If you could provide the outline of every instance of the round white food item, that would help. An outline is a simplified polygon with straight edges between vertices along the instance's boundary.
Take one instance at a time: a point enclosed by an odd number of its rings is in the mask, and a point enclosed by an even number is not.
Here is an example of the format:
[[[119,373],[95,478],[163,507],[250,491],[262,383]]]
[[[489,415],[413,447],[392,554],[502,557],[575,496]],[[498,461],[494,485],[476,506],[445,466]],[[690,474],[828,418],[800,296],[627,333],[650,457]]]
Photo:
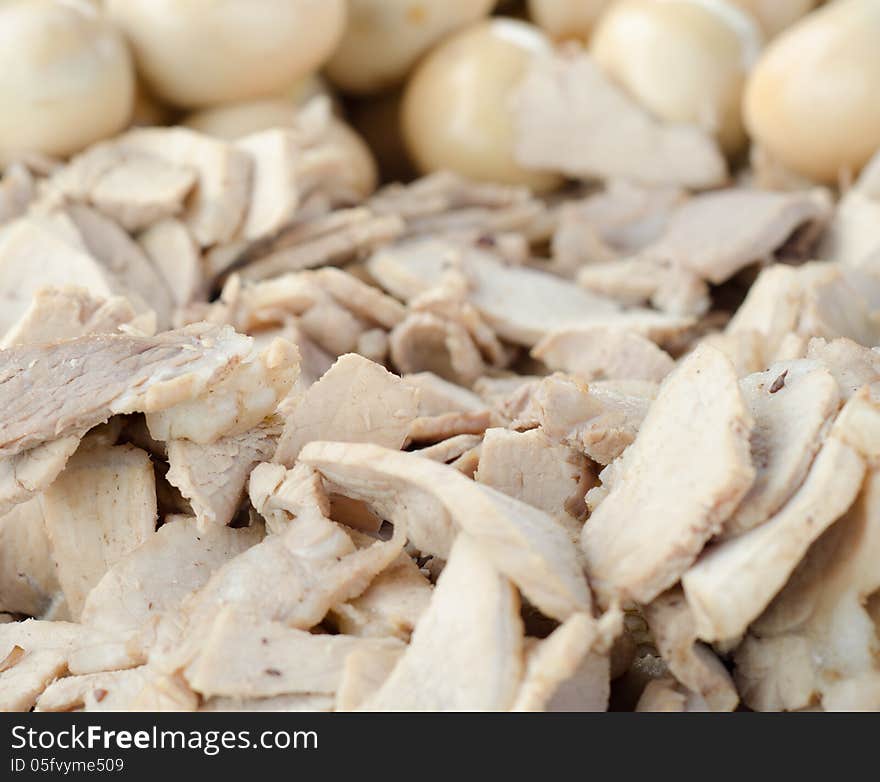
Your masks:
[[[192,113],[182,120],[184,125],[200,132],[230,141],[271,128],[297,128],[297,115],[300,107],[291,100],[276,98],[226,104]],[[370,149],[360,136],[342,120],[332,116],[327,130],[321,140],[321,146],[339,149],[347,159],[347,180],[357,194],[365,198],[375,190],[378,179],[377,166]]]
[[[344,0],[105,0],[106,11],[127,36],[132,46],[140,73],[156,96],[176,106],[193,108],[269,95],[314,72],[329,58],[340,39],[345,23],[346,9]]]
[[[748,73],[760,52],[762,36],[754,20],[747,14],[722,0],[619,0],[601,18],[591,39],[591,52],[600,66],[650,112],[664,121],[697,124],[715,134],[726,152],[736,152],[745,140],[741,116],[741,95]]]
[[[773,37],[819,5],[819,0],[728,0],[752,15],[758,23],[767,38]]]
[[[598,18],[614,0],[528,0],[528,10],[530,18],[553,39],[558,40],[574,39],[587,41]]]
[[[100,139],[117,133],[128,124],[133,109],[135,82],[131,58],[122,38],[109,23],[103,20],[89,3],[52,0],[16,0],[0,4],[0,159],[4,163],[24,152],[37,152],[58,156],[67,156]]]
[[[745,121],[751,136],[773,158],[794,172],[818,181],[833,183],[842,175],[856,173],[880,147],[880,3],[875,0],[839,0],[812,13],[777,37],[768,48],[756,66],[747,85],[744,102]]]
[[[447,169],[474,179],[529,186],[536,190],[550,190],[561,181],[555,174],[525,169],[516,163],[513,154],[515,138],[511,106],[512,94],[524,75],[530,59],[538,53],[549,51],[550,43],[540,30],[532,25],[512,19],[496,18],[472,26],[445,40],[420,63],[406,87],[402,108],[402,125],[405,142],[416,166],[424,173]]]
[[[345,91],[365,94],[379,91],[402,81],[420,57],[442,38],[451,32],[487,16],[495,4],[495,0],[349,0],[348,22],[342,39],[327,67],[327,74],[333,83]]]

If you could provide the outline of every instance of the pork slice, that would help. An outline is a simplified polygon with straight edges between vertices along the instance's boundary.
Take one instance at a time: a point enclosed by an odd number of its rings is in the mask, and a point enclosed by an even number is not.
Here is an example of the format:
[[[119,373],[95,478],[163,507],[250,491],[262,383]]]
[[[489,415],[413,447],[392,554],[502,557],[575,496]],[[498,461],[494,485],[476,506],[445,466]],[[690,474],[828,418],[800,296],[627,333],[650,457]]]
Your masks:
[[[46,534],[42,509],[38,498],[34,498],[19,505],[0,517],[0,611],[31,616],[40,616],[48,609],[54,597],[60,590],[56,577],[49,541]]]
[[[831,433],[818,453],[802,485],[779,511],[762,525],[739,537],[711,547],[681,578],[686,597],[695,619],[698,638],[708,641],[730,641],[741,637],[750,623],[758,617],[784,585],[813,542],[832,524],[846,512],[858,494],[866,469],[862,456]]]
[[[663,260],[636,256],[587,265],[577,273],[577,284],[595,295],[605,296],[624,305],[633,307],[649,303],[664,312],[684,318],[698,316],[706,313],[711,305],[709,290],[705,282],[692,271],[676,263],[669,263]]]
[[[510,581],[498,572],[479,546],[465,533],[456,540],[427,610],[423,613],[407,649],[379,690],[361,704],[361,711],[403,710],[408,711],[500,711],[509,709],[515,698],[522,674],[523,625],[519,615],[519,599]],[[469,632],[462,634],[461,627],[467,627]]]
[[[714,139],[698,127],[691,125],[663,124],[648,114],[607,78],[588,55],[571,51],[535,58],[519,86],[514,111],[517,162],[525,167],[557,171],[570,177],[584,179],[611,179],[619,177],[646,184],[704,188],[723,184],[727,177],[726,163]]]
[[[431,372],[447,380],[467,386],[483,375],[487,369],[480,351],[466,328],[455,320],[438,316],[429,312],[412,312],[389,333],[389,353],[394,366],[401,374],[413,374],[423,372]]]
[[[668,376],[640,428],[635,441],[622,455],[615,481],[584,527],[582,543],[587,559],[590,582],[603,602],[632,599],[646,604],[675,583],[697,557],[706,542],[718,532],[750,488],[755,476],[748,445],[753,422],[740,392],[732,365],[720,352],[701,345]]]
[[[214,571],[261,540],[264,533],[260,525],[238,529],[217,525],[201,530],[194,517],[168,517],[163,525],[140,545],[119,558],[98,581],[86,597],[80,619],[83,624],[122,636],[129,636],[140,630],[148,621],[159,618],[163,613],[176,609],[187,596],[204,585]]]
[[[279,422],[269,420],[241,434],[226,436],[210,444],[201,444],[183,439],[169,441],[167,448],[169,468],[166,478],[190,503],[202,529],[210,525],[227,525],[234,517],[245,495],[245,488],[252,470],[256,465],[273,457],[282,428]]]
[[[416,455],[438,462],[448,464],[461,456],[468,451],[481,444],[483,437],[478,434],[458,434],[429,446],[413,451]]]
[[[837,382],[840,395],[843,400],[848,400],[863,386],[880,380],[880,351],[863,346],[847,338],[828,340],[821,338],[812,338],[807,345],[806,358],[818,362],[828,369]]]
[[[664,234],[640,253],[642,257],[656,261],[673,262],[681,265],[713,284],[721,284],[745,267],[755,262],[772,260],[773,254],[800,226],[811,225],[819,231],[831,217],[832,206],[829,194],[823,190],[801,191],[785,193],[745,188],[730,188],[698,195],[683,204],[672,217]]]
[[[116,671],[108,671],[64,677],[55,681],[44,690],[37,700],[35,711],[42,712],[66,712],[75,711],[98,712],[118,712],[128,710],[129,703],[146,685],[149,674],[144,666]]]
[[[584,198],[565,202],[559,210],[558,223],[552,241],[552,257],[564,267],[573,269],[591,263],[610,260],[616,257],[633,255],[659,238],[677,207],[686,199],[686,193],[681,188],[664,186],[644,186],[628,180],[613,179],[599,192],[590,194]],[[590,255],[590,235],[597,237],[603,251],[597,256]]]
[[[25,214],[29,206],[36,196],[36,189],[33,175],[26,166],[19,162],[13,162],[6,167],[0,185],[0,225]]]
[[[247,241],[254,241],[274,234],[293,219],[299,206],[301,194],[297,166],[300,156],[300,140],[297,133],[289,129],[274,128],[245,136],[235,142],[235,147],[247,153],[252,161],[252,177],[249,201],[243,221],[237,234]]]
[[[402,642],[392,639],[365,639],[342,635],[320,635],[289,627],[279,622],[266,621],[231,609],[223,609],[214,619],[203,640],[200,649],[182,674],[193,690],[205,696],[248,697],[268,697],[285,694],[336,694],[346,657],[356,649],[382,650],[403,648]]]
[[[78,647],[107,639],[98,631],[68,622],[31,620],[0,624],[0,711],[28,711],[32,709],[41,693],[57,678],[66,674],[70,655]]]
[[[299,354],[296,346],[281,338],[272,340],[263,351],[254,351],[204,392],[193,398],[185,400],[161,410],[146,412],[146,422],[150,433],[155,439],[165,441],[183,438],[202,445],[217,443],[221,438],[244,434],[271,416],[291,389],[299,373]]]
[[[475,480],[542,510],[562,520],[568,528],[576,530],[574,540],[579,532],[579,525],[567,523],[585,515],[584,495],[596,480],[585,456],[567,445],[552,441],[540,428],[522,432],[498,428],[487,429],[482,445],[478,469],[475,474]]]
[[[236,607],[261,620],[282,622],[289,627],[307,630],[318,624],[332,607],[351,599],[362,593],[376,575],[384,570],[401,552],[406,535],[402,525],[388,541],[378,541],[364,549],[358,549],[343,529],[313,508],[299,513],[295,522],[287,525],[281,532],[270,535],[217,569],[203,586],[185,600],[178,611],[167,614],[158,626],[156,640],[150,655],[150,662],[166,673],[173,674],[185,667],[202,646],[205,630],[222,607]]]
[[[378,288],[367,284],[351,274],[333,267],[325,267],[309,273],[311,278],[340,304],[345,306],[358,316],[368,321],[374,322],[387,329],[392,328],[404,319],[406,312],[406,308],[395,299],[385,294]]]
[[[70,459],[61,475],[43,492],[42,500],[45,522],[59,581],[72,616],[79,618],[86,596],[111,566],[146,541],[154,532],[157,516],[154,471],[147,453],[131,446],[105,446],[85,441]]]
[[[752,374],[740,381],[740,387],[755,424],[751,437],[752,460],[756,470],[755,481],[737,508],[724,525],[722,536],[728,538],[737,536],[763,523],[787,501],[802,482],[837,412],[840,399],[837,384],[829,371],[818,363],[807,360],[776,363],[766,371]]]
[[[878,280],[869,275],[832,263],[815,262],[799,268],[803,293],[803,300],[797,330],[803,336],[828,338],[845,337],[870,347],[880,343],[880,327],[875,314],[880,304],[878,300]]]
[[[587,385],[575,378],[556,373],[538,382],[517,405],[511,406],[516,412],[510,426],[515,429],[528,429],[537,426],[554,442],[562,442],[584,453],[597,463],[605,465],[614,461],[633,442],[650,406],[653,396],[605,387],[598,383]],[[657,384],[645,383],[654,392]]]
[[[360,648],[354,650],[346,657],[335,699],[335,710],[342,712],[354,711],[363,703],[375,694],[383,684],[399,661],[403,650],[393,649],[376,650]]]
[[[656,597],[650,604],[641,607],[658,650],[672,674],[691,691],[700,695],[712,711],[733,711],[738,704],[739,698],[733,680],[722,663],[711,649],[698,641],[695,620],[679,586]]]
[[[125,297],[115,296],[108,298],[93,296],[87,289],[74,286],[40,288],[35,293],[29,306],[18,320],[6,333],[0,341],[0,349],[24,345],[41,345],[91,334],[117,333],[120,326],[131,323],[137,315]]]
[[[136,232],[159,220],[182,212],[185,200],[196,182],[196,171],[185,163],[172,164],[155,155],[125,148],[117,139],[96,143],[72,158],[67,164],[51,174],[44,187],[43,202],[49,206],[72,202],[92,205],[118,222],[129,232]]]
[[[315,442],[306,446],[300,455],[301,461],[319,470],[334,486],[336,492],[366,502],[377,515],[392,522],[402,522],[412,543],[418,550],[444,558],[448,557],[452,541],[458,529],[467,532],[498,570],[508,576],[532,602],[548,615],[562,619],[590,605],[590,594],[577,560],[575,550],[566,533],[554,519],[547,514],[488,487],[473,482],[451,467],[409,454],[369,444]]]
[[[2,369],[0,373],[0,456],[14,455],[45,442],[86,430],[115,414],[164,409],[182,401],[197,396],[223,376],[249,352],[251,340],[228,329],[203,324],[150,337],[123,335],[99,335],[82,337],[47,347],[14,347],[2,352]]]
[[[48,230],[36,220],[25,217],[10,222],[0,229],[0,303],[0,333],[5,333],[27,310],[35,293],[46,286],[63,286],[74,285],[88,290],[92,295],[106,299],[114,293],[121,292],[121,286],[105,268],[82,248],[77,248]]]
[[[544,639],[536,643],[526,656],[526,666],[522,682],[511,710],[518,712],[532,711],[601,712],[607,710],[610,693],[610,662],[608,650],[610,643],[608,636],[616,634],[621,630],[621,615],[617,613],[597,621],[587,614],[574,614]]]
[[[338,210],[327,215],[303,221],[282,232],[269,248],[255,257],[246,255],[234,265],[241,266],[242,277],[251,280],[263,280],[285,273],[334,264],[349,260],[360,254],[367,253],[399,237],[403,230],[403,223],[397,215],[382,216],[374,214],[365,206],[350,209]]]
[[[582,378],[587,381],[608,379],[617,380],[645,380],[660,382],[673,368],[675,363],[671,356],[651,341],[637,333],[605,327],[569,329],[548,335],[532,349],[531,355],[542,361],[552,370],[562,371]]]
[[[332,504],[319,473],[307,465],[299,463],[289,470],[282,465],[267,462],[257,466],[252,472],[248,484],[248,491],[253,508],[265,519],[269,532],[282,533],[293,519],[303,513],[317,512],[328,518],[332,511]]]
[[[457,268],[468,281],[467,300],[499,337],[530,348],[548,333],[567,327],[590,324],[602,325],[608,322],[650,334],[674,333],[685,327],[681,320],[663,314],[641,310],[623,311],[613,300],[590,293],[571,282],[537,269],[506,266],[485,250],[435,238],[403,241],[374,254],[368,262],[370,273],[387,291],[407,301],[442,283],[443,275]]]
[[[293,464],[303,446],[312,440],[341,440],[349,442],[372,442],[392,448],[403,447],[412,421],[418,416],[418,393],[412,387],[377,364],[355,354],[341,356],[319,381],[310,387],[286,423],[274,460],[289,467]]]
[[[870,470],[858,500],[843,517],[821,536],[764,613],[755,621],[735,655],[737,685],[747,706],[758,711],[795,710],[818,704],[826,711],[876,710],[880,705],[880,647],[876,631],[876,605],[873,598],[880,584],[876,563],[880,546],[880,484],[877,473]]]
[[[155,157],[175,167],[191,167],[196,173],[196,187],[183,212],[184,220],[201,246],[208,246],[233,239],[245,216],[251,185],[252,163],[248,153],[230,144],[182,127],[166,128],[154,127],[129,130],[116,141],[125,154],[139,153]]]
[[[63,471],[68,459],[76,450],[80,441],[80,434],[75,434],[42,444],[0,460],[0,514],[5,514],[21,503],[27,502],[48,486]]]
[[[201,253],[189,230],[183,222],[175,218],[166,218],[152,224],[138,236],[137,241],[143,251],[164,280],[171,294],[174,305],[179,308],[187,306],[203,295],[206,284],[203,271]]]
[[[761,369],[769,365],[786,335],[796,331],[803,302],[803,290],[797,269],[788,265],[776,264],[762,270],[750,288],[746,298],[731,319],[724,331],[728,334],[757,334],[761,345]]]
[[[381,638],[389,637],[408,642],[415,626],[429,605],[434,588],[410,556],[402,552],[388,568],[378,575],[361,595],[330,610],[330,618],[341,633],[352,636]]]
[[[165,280],[140,247],[118,224],[90,207],[75,204],[66,208],[59,216],[68,218],[75,228],[85,249],[99,262],[110,271],[121,288],[120,292],[137,303],[141,302],[156,313],[159,328],[165,329],[171,326],[173,307],[173,297]]]
[[[147,155],[133,155],[125,157],[99,177],[88,193],[89,200],[97,209],[115,220],[128,232],[140,231],[161,220],[179,215],[184,211],[186,199],[196,184],[196,172],[188,166],[171,165],[155,157]]]

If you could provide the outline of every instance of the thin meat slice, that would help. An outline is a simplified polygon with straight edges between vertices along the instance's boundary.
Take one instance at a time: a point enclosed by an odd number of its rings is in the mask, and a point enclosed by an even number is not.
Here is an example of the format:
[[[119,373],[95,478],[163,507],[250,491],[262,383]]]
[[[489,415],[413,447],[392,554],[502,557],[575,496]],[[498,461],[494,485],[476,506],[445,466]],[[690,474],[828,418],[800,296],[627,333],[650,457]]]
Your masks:
[[[522,432],[498,428],[487,429],[482,445],[479,463],[474,479],[563,520],[569,528],[579,531],[579,525],[569,523],[585,515],[584,495],[594,482],[594,476],[585,456],[567,445],[552,441],[540,428]]]
[[[332,609],[329,616],[340,632],[348,635],[366,637],[392,637],[407,642],[420,618],[429,605],[434,588],[421,572],[413,559],[403,552],[387,569],[378,575],[361,595]]]
[[[848,400],[864,386],[880,380],[880,350],[863,346],[849,339],[843,338],[828,340],[821,338],[814,338],[809,341],[805,355],[807,359],[818,361],[831,372],[838,385],[840,395],[843,400]]]
[[[6,333],[0,343],[2,349],[29,344],[33,345],[46,344],[91,334],[116,333],[120,326],[132,323],[136,315],[129,302],[122,296],[106,298],[94,296],[87,289],[71,285],[57,288],[49,287],[37,289],[28,308],[21,317]]]
[[[520,85],[515,103],[516,161],[525,167],[558,171],[572,178],[601,179],[623,178],[646,184],[704,188],[723,184],[727,176],[725,160],[714,139],[698,127],[690,125],[663,124],[648,114],[607,78],[588,55],[572,51],[534,58]]]
[[[223,609],[215,618],[202,639],[201,648],[183,672],[183,676],[193,690],[205,696],[248,697],[269,697],[286,694],[302,693],[335,694],[338,689],[346,657],[356,650],[381,651],[403,649],[403,644],[395,639],[365,639],[342,635],[313,634],[276,622],[266,621],[232,609]]]
[[[240,506],[251,471],[257,464],[270,460],[274,455],[282,428],[278,421],[270,419],[265,422],[241,434],[225,436],[210,444],[200,444],[184,439],[168,441],[167,450],[169,469],[165,477],[189,501],[202,529],[214,524],[228,525]]]
[[[635,441],[620,458],[614,483],[585,526],[582,539],[591,584],[604,602],[632,599],[646,604],[678,581],[710,538],[716,535],[751,486],[755,475],[748,444],[753,422],[742,397],[732,365],[719,351],[701,345],[667,378],[641,426]]]
[[[542,361],[552,370],[557,370],[578,376],[588,381],[608,379],[617,380],[647,380],[659,382],[673,369],[675,363],[671,356],[648,339],[634,332],[606,327],[586,327],[556,332],[548,335],[532,349],[531,355]]]
[[[216,570],[202,588],[190,595],[177,611],[165,616],[157,629],[156,641],[149,660],[166,673],[173,674],[185,667],[201,647],[204,632],[219,610],[225,606],[238,607],[261,619],[282,622],[290,627],[306,630],[318,624],[332,607],[360,595],[376,575],[384,570],[401,552],[407,534],[401,525],[389,541],[379,541],[359,550],[342,528],[313,508],[298,513],[295,523],[288,524],[281,532],[269,536]]]
[[[627,306],[637,306],[649,304],[665,313],[684,318],[704,315],[711,307],[711,298],[707,284],[692,271],[678,264],[639,256],[591,264],[580,269],[576,278],[578,285],[596,295],[604,296]]]
[[[313,440],[338,440],[350,442],[371,442],[391,448],[403,447],[412,422],[418,415],[418,392],[398,377],[390,373],[381,366],[355,354],[348,354],[341,357],[306,393],[287,422],[276,452],[275,461],[291,466],[304,445]]]
[[[122,335],[102,335],[82,337],[47,347],[14,347],[2,352],[0,375],[0,455],[13,455],[45,442],[86,430],[118,413],[160,410],[197,396],[222,377],[250,351],[250,339],[227,328],[217,328],[203,324],[150,337]]]
[[[784,504],[803,481],[838,408],[840,399],[837,384],[829,371],[816,362],[807,360],[776,363],[766,371],[752,374],[740,381],[740,387],[755,424],[751,438],[752,459],[756,469],[755,481],[733,514],[724,524],[723,537],[735,537],[763,523]]]
[[[263,536],[261,525],[239,529],[215,526],[200,531],[196,518],[188,517],[168,517],[160,528],[135,549],[118,559],[87,595],[80,618],[81,623],[126,637],[138,631],[149,621],[177,607],[189,594],[203,586],[214,571],[261,540]]]
[[[109,569],[124,556],[137,548],[153,534],[157,517],[155,480],[152,463],[145,452],[130,445],[106,446],[85,441],[58,478],[44,491],[42,499],[47,533],[51,544],[59,581],[72,616],[78,619],[88,593]]]
[[[466,534],[461,534],[454,544],[429,606],[416,627],[410,644],[382,686],[359,707],[364,711],[400,710],[405,711],[500,711],[509,709],[515,698],[522,674],[523,625],[519,615],[519,599],[510,581],[498,572],[477,544]]]
[[[174,304],[178,307],[185,307],[198,298],[204,295],[206,285],[202,265],[202,257],[199,248],[186,225],[176,218],[167,218],[153,224],[137,237],[138,244],[164,280],[171,293]]]
[[[877,472],[870,471],[857,503],[813,545],[787,584],[753,626],[735,654],[737,684],[747,706],[758,711],[795,710],[817,705],[828,711],[877,710],[880,706],[880,644],[876,630],[877,613],[876,594],[880,581],[876,565],[880,550],[880,479]]]
[[[37,699],[35,711],[42,712],[68,712],[72,711],[105,712],[126,711],[130,702],[143,688],[148,680],[148,673],[144,667],[138,667],[117,671],[109,671],[64,677],[50,684]]]
[[[801,487],[773,517],[744,535],[708,549],[697,563],[681,576],[688,603],[695,617],[698,637],[706,641],[729,641],[740,637],[780,590],[818,536],[846,512],[857,496],[866,471],[864,459],[853,449],[831,434],[822,447]]]
[[[250,154],[233,145],[181,127],[153,127],[130,130],[116,141],[124,154],[141,154],[156,158],[174,167],[188,167],[195,171],[197,177],[195,189],[183,212],[183,218],[202,247],[232,239],[244,218],[250,192],[252,165]]]
[[[598,383],[588,385],[573,377],[556,373],[541,380],[531,387],[518,392],[519,400],[509,399],[513,419],[510,425],[512,429],[530,429],[537,426],[554,442],[561,442],[583,452],[598,464],[606,465],[614,461],[634,441],[656,393],[656,383],[643,383],[648,388],[621,390],[605,387]]]
[[[750,264],[771,261],[775,251],[800,227],[809,225],[818,233],[831,216],[832,206],[829,194],[825,190],[802,191],[786,193],[744,188],[730,188],[699,195],[684,203],[672,217],[663,235],[640,253],[640,257],[652,260],[680,264],[713,284],[722,283]]]
[[[610,660],[608,651],[611,638],[622,630],[621,615],[615,612],[598,621],[586,614],[574,614],[544,639],[536,643],[527,656],[523,680],[511,710],[519,712],[527,711],[602,712],[607,709],[610,693]]]
[[[333,484],[335,491],[365,502],[382,518],[405,525],[416,549],[446,558],[457,530],[466,531],[497,569],[511,579],[535,605],[548,615],[562,620],[574,612],[587,610],[590,605],[590,593],[578,563],[574,547],[563,528],[549,515],[486,486],[474,483],[453,468],[411,454],[398,452],[370,444],[314,442],[306,446],[300,456],[301,461],[317,469]]]
[[[467,281],[467,300],[499,337],[530,348],[550,332],[578,325],[609,325],[632,330],[654,337],[676,333],[691,324],[687,320],[645,310],[623,311],[617,302],[584,290],[574,283],[537,269],[506,266],[494,254],[483,249],[436,238],[421,238],[397,243],[374,254],[367,263],[370,274],[391,294],[408,301],[441,284],[450,273],[461,273]]]
[[[295,345],[282,338],[274,338],[264,350],[255,350],[202,393],[161,410],[147,412],[146,423],[153,438],[164,441],[183,439],[202,444],[216,443],[220,438],[243,434],[259,424],[274,413],[282,399],[288,394],[299,374],[299,353]]]
[[[49,542],[45,529],[43,513],[38,497],[19,505],[0,517],[0,611],[31,616],[40,616],[46,611],[60,589],[57,580]]]
[[[362,703],[375,694],[387,679],[401,657],[402,649],[371,650],[360,648],[351,652],[345,660],[335,700],[335,710],[340,712],[355,711]]]
[[[0,515],[7,513],[17,505],[31,500],[55,480],[79,445],[80,435],[71,435],[42,444],[0,460]]]
[[[700,695],[713,711],[733,711],[740,700],[733,681],[722,663],[711,649],[698,641],[694,617],[680,588],[676,587],[662,594],[649,604],[641,608],[658,649],[672,674],[691,691]]]

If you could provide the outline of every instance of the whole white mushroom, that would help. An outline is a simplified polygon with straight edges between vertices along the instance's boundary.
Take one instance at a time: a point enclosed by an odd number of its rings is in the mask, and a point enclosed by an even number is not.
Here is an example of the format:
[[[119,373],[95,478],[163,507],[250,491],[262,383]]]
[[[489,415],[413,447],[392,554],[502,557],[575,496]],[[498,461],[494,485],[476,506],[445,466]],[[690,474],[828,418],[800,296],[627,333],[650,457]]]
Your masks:
[[[803,16],[811,11],[819,4],[820,0],[728,0],[753,15],[767,38],[772,38]]]
[[[0,161],[7,162],[23,152],[38,152],[55,156],[67,156],[102,138],[115,134],[128,124],[133,109],[135,90],[134,70],[124,41],[114,28],[102,18],[90,3],[59,0],[11,0],[0,5]]]
[[[157,97],[179,107],[194,108],[277,93],[295,81],[316,71],[330,56],[338,43],[344,29],[346,14],[345,0],[104,0],[107,12],[131,42],[140,73]]]
[[[587,41],[598,18],[614,0],[528,0],[528,9],[530,18],[553,39],[558,40],[574,39]]]
[[[759,55],[762,43],[761,31],[750,16],[724,0],[618,0],[600,19],[591,39],[591,52],[600,66],[649,111],[664,121],[697,124],[715,134],[726,152],[736,152],[745,141],[741,115],[742,91],[749,71]]]
[[[805,17],[774,40],[756,66],[748,82],[744,102],[745,120],[751,136],[770,156],[794,172],[818,181],[834,183],[843,175],[856,174],[880,147],[880,2],[876,0],[838,0]]]
[[[471,26],[440,43],[419,65],[408,82],[402,103],[402,129],[405,142],[416,166],[424,173],[447,169],[474,179],[529,186],[536,190],[550,190],[562,181],[555,174],[522,168],[514,159],[515,138],[511,106],[512,95],[523,77],[530,61],[536,54],[549,51],[551,44],[539,29],[527,23],[507,18],[495,18]]]
[[[342,39],[327,67],[327,74],[333,83],[345,91],[362,94],[376,92],[401,82],[420,57],[442,38],[451,32],[487,16],[495,4],[494,0],[349,0],[348,22]]]

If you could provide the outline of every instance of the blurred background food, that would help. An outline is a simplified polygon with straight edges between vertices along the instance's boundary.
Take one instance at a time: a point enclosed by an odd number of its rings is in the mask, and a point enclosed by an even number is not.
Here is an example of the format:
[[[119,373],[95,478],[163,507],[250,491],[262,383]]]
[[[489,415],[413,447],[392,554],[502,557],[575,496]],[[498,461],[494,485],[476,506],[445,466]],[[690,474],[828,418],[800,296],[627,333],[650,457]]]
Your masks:
[[[0,164],[35,153],[63,159],[130,126],[181,124],[228,139],[271,127],[290,127],[299,107],[316,94],[329,96],[335,108],[333,132],[350,150],[364,187],[446,169],[480,180],[525,185],[543,193],[563,185],[563,175],[522,165],[514,153],[513,96],[530,62],[555,46],[584,49],[609,80],[659,122],[697,126],[713,136],[737,173],[767,184],[802,181],[830,184],[852,180],[880,145],[880,106],[875,98],[880,72],[880,4],[872,0],[461,0],[233,0],[196,3],[185,0],[6,0],[0,8],[2,118],[0,122]]]

